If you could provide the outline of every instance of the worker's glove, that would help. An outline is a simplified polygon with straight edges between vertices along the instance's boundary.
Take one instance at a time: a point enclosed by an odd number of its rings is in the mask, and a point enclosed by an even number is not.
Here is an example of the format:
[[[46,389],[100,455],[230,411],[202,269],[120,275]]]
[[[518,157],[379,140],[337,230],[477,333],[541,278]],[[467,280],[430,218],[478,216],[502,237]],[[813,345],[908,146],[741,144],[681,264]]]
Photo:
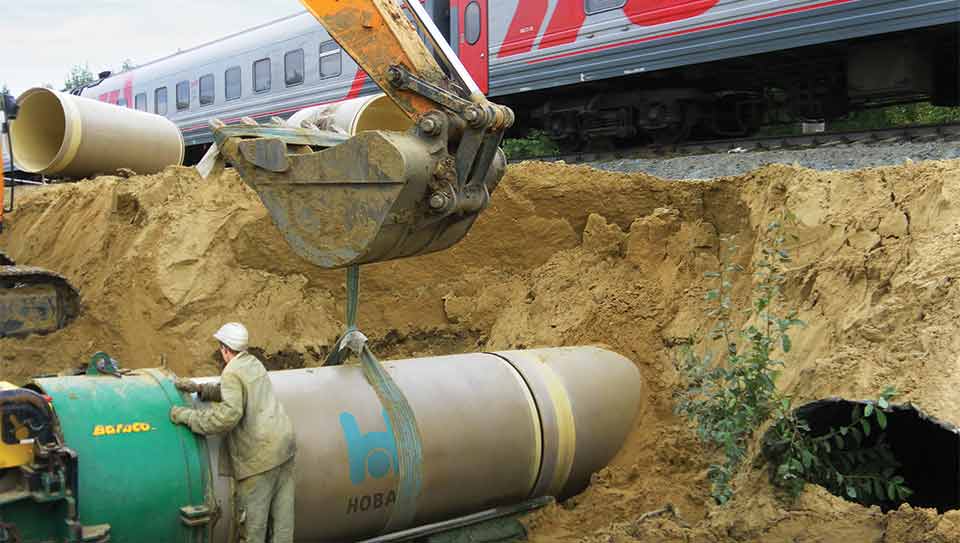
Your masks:
[[[187,420],[186,415],[188,409],[180,406],[173,406],[170,411],[169,416],[171,421],[175,424],[185,424]]]
[[[201,386],[191,380],[177,377],[174,381],[174,385],[178,390],[189,393],[197,393],[201,391]]]

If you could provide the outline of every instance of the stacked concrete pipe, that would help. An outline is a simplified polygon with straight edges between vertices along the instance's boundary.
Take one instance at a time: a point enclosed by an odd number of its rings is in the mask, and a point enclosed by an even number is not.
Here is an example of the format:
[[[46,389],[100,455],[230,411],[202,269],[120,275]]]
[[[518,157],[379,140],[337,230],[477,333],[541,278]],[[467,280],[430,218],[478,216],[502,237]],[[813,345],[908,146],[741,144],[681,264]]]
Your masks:
[[[43,88],[34,88],[25,92],[18,98],[19,112],[17,119],[11,123],[13,154],[18,165],[23,171],[51,176],[84,177],[114,172],[124,167],[140,174],[155,173],[170,165],[181,165],[184,157],[184,145],[182,134],[173,122],[161,116]]]

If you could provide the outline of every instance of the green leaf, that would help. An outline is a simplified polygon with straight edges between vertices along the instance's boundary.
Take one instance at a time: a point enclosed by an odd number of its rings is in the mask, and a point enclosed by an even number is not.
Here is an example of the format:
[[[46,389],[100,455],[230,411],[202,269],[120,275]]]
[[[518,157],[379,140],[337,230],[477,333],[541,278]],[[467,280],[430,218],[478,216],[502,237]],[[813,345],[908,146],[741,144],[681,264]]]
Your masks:
[[[889,403],[886,397],[881,396],[878,401],[878,404],[880,408],[884,409],[888,409],[889,407]]]
[[[897,490],[898,488],[896,484],[891,481],[889,481],[886,488],[887,492],[887,498],[891,501],[898,501]]]
[[[838,449],[842,449],[844,445],[844,441],[840,435],[835,435],[835,442]],[[845,431],[844,434],[846,433]]]
[[[881,430],[885,430],[887,425],[887,421],[886,414],[882,410],[878,410],[876,414],[877,422]]]
[[[721,274],[719,272],[715,271],[709,271],[704,273],[704,277],[711,278],[719,278]]]
[[[788,335],[785,334],[781,336],[781,346],[784,353],[789,353],[791,349],[792,345],[790,338]]]
[[[861,424],[865,436],[870,436],[871,430],[871,426],[868,420],[866,419],[861,419]]]
[[[874,494],[878,499],[883,499],[885,494],[882,482],[878,479],[873,479],[873,486]]]
[[[871,416],[874,410],[874,405],[869,403],[865,406],[864,411],[864,416],[867,417]]]
[[[846,493],[849,497],[854,499],[857,498],[857,492],[854,486],[850,485],[849,484],[846,488]]]

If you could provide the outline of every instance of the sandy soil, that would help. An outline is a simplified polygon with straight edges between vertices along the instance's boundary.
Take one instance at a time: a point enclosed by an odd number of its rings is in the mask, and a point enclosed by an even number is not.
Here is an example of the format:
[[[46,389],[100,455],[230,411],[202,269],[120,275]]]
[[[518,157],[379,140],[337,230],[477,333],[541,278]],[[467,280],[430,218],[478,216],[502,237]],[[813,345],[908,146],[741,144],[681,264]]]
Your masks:
[[[724,508],[710,503],[706,469],[713,457],[673,412],[673,396],[682,384],[674,363],[680,342],[706,329],[703,273],[716,268],[719,236],[736,235],[742,250],[740,262],[750,271],[766,224],[787,208],[797,216],[786,300],[809,325],[794,335],[794,347],[780,385],[803,401],[826,397],[871,398],[889,384],[932,416],[960,423],[958,355],[960,305],[955,278],[960,270],[960,161],[941,161],[846,172],[819,172],[794,166],[769,165],[746,175],[700,182],[667,182],[642,174],[603,172],[579,165],[528,163],[512,166],[488,210],[464,242],[444,253],[363,268],[360,323],[382,358],[539,346],[603,344],[635,360],[649,388],[636,428],[611,466],[597,474],[586,493],[529,517],[533,541],[649,541],[960,542],[960,514],[909,508],[886,513],[852,504],[811,485],[795,503],[783,501],[770,490],[761,465],[745,471],[737,482],[738,496]],[[109,177],[34,191],[20,199],[0,244],[16,261],[60,271],[82,290],[86,311],[71,327],[47,336],[0,340],[0,372],[8,381],[78,365],[97,350],[106,350],[128,367],[166,365],[180,373],[200,375],[214,372],[210,334],[225,320],[243,320],[273,368],[318,364],[342,327],[343,273],[317,270],[290,252],[256,196],[231,172],[204,182],[189,169],[172,168],[161,174],[127,179]],[[736,289],[741,300],[750,292],[749,273]],[[672,511],[644,516],[669,504]]]

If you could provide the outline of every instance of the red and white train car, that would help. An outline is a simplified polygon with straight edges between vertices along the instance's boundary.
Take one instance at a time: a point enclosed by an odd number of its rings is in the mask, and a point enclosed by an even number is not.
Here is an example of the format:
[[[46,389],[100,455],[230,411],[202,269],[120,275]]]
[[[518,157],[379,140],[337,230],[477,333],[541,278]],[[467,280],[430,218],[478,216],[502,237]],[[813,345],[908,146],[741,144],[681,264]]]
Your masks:
[[[514,107],[518,115],[517,131],[540,127],[557,140],[578,144],[595,139],[650,140],[683,138],[692,135],[746,135],[768,120],[833,119],[859,108],[891,103],[929,100],[942,105],[958,105],[958,32],[960,16],[957,0],[421,0],[482,88],[497,101]],[[80,91],[83,95],[168,116],[180,126],[195,157],[210,140],[207,121],[214,116],[230,122],[244,115],[256,118],[284,117],[306,106],[342,100],[377,90],[310,14],[301,13],[250,29],[104,79]]]

